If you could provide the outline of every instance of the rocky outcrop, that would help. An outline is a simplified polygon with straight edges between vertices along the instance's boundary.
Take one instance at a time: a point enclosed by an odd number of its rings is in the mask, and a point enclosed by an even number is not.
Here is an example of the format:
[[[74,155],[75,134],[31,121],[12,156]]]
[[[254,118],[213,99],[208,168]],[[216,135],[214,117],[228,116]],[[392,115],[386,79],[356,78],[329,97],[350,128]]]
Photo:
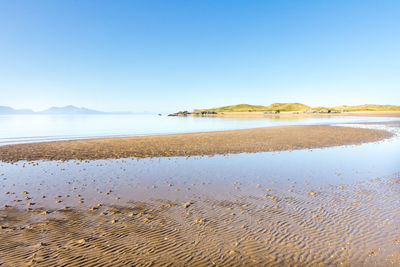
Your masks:
[[[186,116],[191,114],[193,114],[187,111],[178,111],[180,112],[170,114],[167,116]]]

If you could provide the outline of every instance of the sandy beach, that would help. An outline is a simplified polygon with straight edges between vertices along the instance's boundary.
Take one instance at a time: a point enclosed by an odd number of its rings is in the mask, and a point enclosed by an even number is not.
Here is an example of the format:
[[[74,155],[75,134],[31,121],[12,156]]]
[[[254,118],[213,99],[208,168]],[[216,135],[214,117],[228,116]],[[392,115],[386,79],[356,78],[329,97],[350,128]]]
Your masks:
[[[363,129],[321,125],[313,126],[285,126],[238,130],[166,135],[116,138],[103,138],[80,140],[48,142],[0,146],[0,161],[12,162],[23,160],[29,161],[36,160],[67,160],[76,159],[83,160],[87,159],[126,158],[167,157],[182,156],[228,154],[236,153],[278,151],[356,144],[381,140],[390,137],[390,133],[380,130]]]
[[[360,143],[388,140],[371,144],[375,147],[390,145],[393,134],[384,130],[319,125],[315,126],[289,126],[213,132],[137,137],[93,139],[13,145],[0,147],[0,184],[2,188],[0,200],[4,205],[0,209],[0,266],[59,266],[63,265],[86,266],[286,266],[397,266],[400,261],[400,248],[398,196],[400,191],[398,174],[386,177],[373,177],[376,166],[361,163],[357,166],[353,160],[367,156]],[[339,147],[340,159],[329,150],[304,150],[300,149],[337,146],[348,145],[349,155],[344,147]],[[237,154],[244,152],[281,151],[290,150],[285,152],[250,154]],[[216,157],[168,157],[224,154]],[[398,122],[383,122],[376,125],[398,126]],[[348,182],[349,177],[358,177],[354,183]],[[343,165],[350,162],[350,174]],[[257,168],[262,168],[258,175],[252,171]],[[361,154],[349,153],[360,148]]]

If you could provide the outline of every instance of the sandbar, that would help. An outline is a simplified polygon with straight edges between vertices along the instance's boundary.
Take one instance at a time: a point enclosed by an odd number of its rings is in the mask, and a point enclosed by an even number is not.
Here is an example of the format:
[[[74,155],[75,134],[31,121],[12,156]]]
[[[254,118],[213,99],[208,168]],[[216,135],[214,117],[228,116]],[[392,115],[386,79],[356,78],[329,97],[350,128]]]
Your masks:
[[[90,160],[103,159],[161,157],[192,156],[277,151],[304,149],[356,144],[378,141],[393,136],[389,132],[382,130],[323,125],[310,125],[306,126],[285,126],[223,131],[163,135],[108,138],[102,138],[34,143],[0,146],[0,161],[9,162],[43,160]]]

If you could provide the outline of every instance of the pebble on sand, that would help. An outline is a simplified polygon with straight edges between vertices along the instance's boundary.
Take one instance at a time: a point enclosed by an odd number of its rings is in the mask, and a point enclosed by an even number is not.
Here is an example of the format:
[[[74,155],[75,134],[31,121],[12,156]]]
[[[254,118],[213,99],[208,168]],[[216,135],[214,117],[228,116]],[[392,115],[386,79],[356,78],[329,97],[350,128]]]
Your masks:
[[[190,202],[188,202],[183,205],[183,209],[184,207],[185,209],[189,207],[191,204],[192,206],[192,202],[188,201]]]

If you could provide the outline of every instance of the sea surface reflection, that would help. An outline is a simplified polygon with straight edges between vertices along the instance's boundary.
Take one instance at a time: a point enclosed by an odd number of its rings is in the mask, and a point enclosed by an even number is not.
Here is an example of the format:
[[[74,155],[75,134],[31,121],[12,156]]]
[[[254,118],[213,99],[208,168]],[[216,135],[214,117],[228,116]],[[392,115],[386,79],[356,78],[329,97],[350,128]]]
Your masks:
[[[274,118],[226,118],[204,117],[173,117],[153,115],[0,115],[0,145],[34,142],[76,139],[98,137],[129,136],[164,134],[239,129],[263,127],[289,125],[332,124],[337,123],[356,122],[396,120],[396,118],[335,116],[284,118],[286,117]]]

